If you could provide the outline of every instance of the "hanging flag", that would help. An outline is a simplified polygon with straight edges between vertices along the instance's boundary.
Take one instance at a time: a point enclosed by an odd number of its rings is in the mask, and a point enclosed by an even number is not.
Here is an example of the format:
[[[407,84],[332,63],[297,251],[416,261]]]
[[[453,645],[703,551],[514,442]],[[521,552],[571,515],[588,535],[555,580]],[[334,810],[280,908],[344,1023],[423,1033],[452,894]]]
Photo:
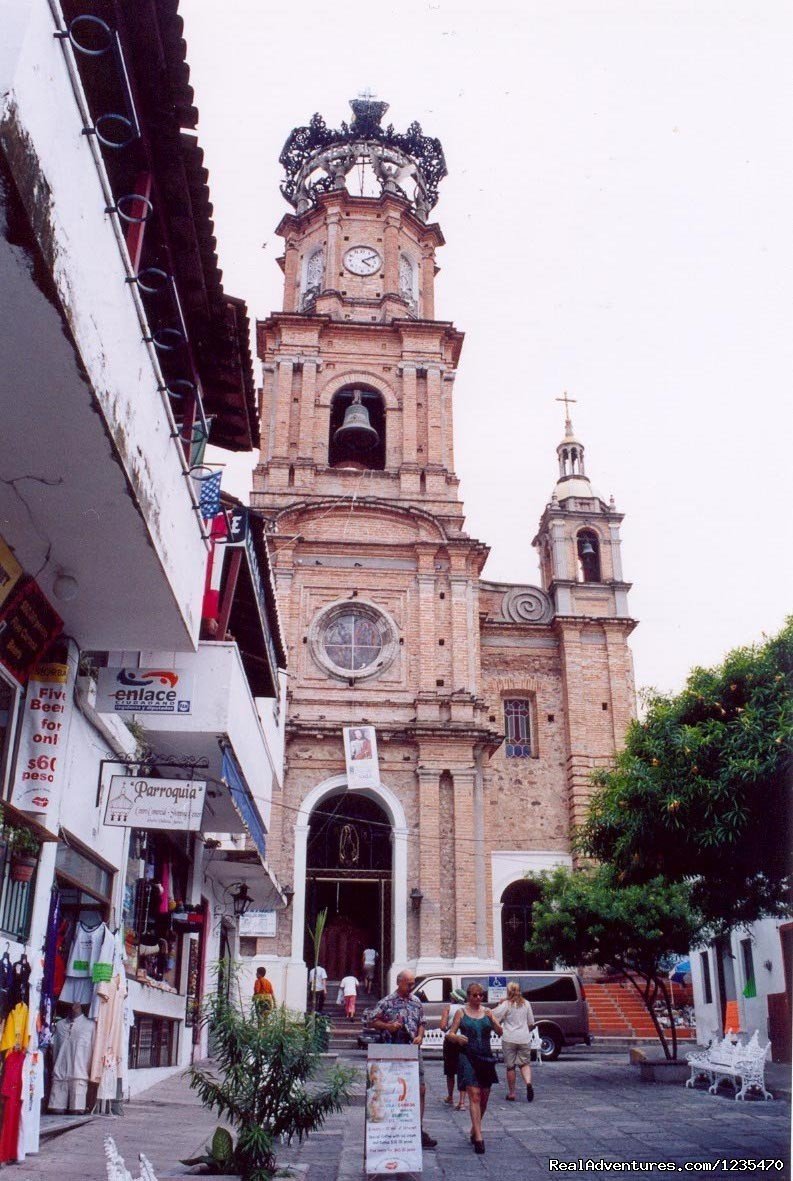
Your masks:
[[[199,507],[204,520],[213,518],[221,512],[220,490],[222,471],[219,470],[201,481],[199,500]]]
[[[358,727],[343,728],[343,738],[347,775],[348,789],[380,787],[380,779],[376,732],[373,726],[362,726]]]
[[[742,994],[744,998],[749,999],[756,998],[757,994],[755,981],[754,977],[750,977],[747,982],[743,990]]]

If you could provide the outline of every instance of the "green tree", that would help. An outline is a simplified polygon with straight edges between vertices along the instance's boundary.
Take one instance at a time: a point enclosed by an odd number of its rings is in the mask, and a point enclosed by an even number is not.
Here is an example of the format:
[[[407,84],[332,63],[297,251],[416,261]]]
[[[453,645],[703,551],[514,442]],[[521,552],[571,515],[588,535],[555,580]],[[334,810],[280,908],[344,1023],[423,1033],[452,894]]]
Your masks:
[[[621,884],[642,883],[663,876],[671,882],[692,881],[692,902],[705,918],[705,933],[712,937],[763,917],[791,913],[791,821],[793,814],[793,619],[779,635],[760,645],[733,650],[718,668],[693,670],[683,691],[674,696],[651,694],[645,718],[629,727],[625,747],[612,769],[597,773],[588,821],[578,835],[578,849],[586,856],[614,866]]]
[[[237,1172],[247,1181],[266,1181],[273,1176],[276,1167],[275,1148],[279,1137],[301,1138],[322,1125],[329,1114],[341,1111],[348,1098],[355,1071],[336,1065],[318,1086],[305,1087],[320,1067],[318,1041],[312,1022],[302,1014],[293,1013],[282,1006],[262,1018],[253,1005],[251,1013],[241,1012],[224,996],[214,993],[207,1000],[204,1016],[211,1026],[214,1064],[213,1072],[193,1065],[190,1069],[190,1087],[196,1090],[203,1104],[224,1120],[238,1133],[235,1145],[221,1131],[206,1156],[187,1163],[206,1163],[216,1172]]]
[[[651,1018],[667,1060],[677,1058],[677,1039],[667,982],[659,973],[671,956],[686,952],[699,935],[701,923],[690,904],[690,886],[684,882],[671,884],[659,877],[638,885],[621,885],[612,867],[602,865],[574,871],[561,867],[550,873],[534,876],[542,894],[532,907],[533,935],[526,947],[529,952],[572,967],[593,965],[613,969],[627,979],[639,994]],[[654,1007],[659,999],[663,1002],[669,1022],[671,1047]]]

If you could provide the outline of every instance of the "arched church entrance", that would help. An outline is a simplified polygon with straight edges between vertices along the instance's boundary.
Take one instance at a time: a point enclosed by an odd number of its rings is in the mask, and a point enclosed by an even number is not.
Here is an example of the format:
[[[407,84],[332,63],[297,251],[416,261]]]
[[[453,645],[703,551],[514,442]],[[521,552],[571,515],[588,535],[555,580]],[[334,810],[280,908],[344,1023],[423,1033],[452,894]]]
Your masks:
[[[361,980],[363,948],[374,947],[378,954],[374,987],[380,996],[385,992],[386,978],[391,959],[392,855],[391,823],[385,811],[377,802],[360,793],[345,791],[326,797],[310,816],[306,860],[306,918],[304,956],[309,967],[314,961],[314,951],[310,931],[314,929],[317,916],[326,907],[328,914],[320,959],[332,982],[351,972]]]
[[[541,957],[531,955],[525,951],[525,944],[531,937],[533,927],[532,918],[533,907],[540,895],[540,887],[534,882],[521,880],[508,885],[502,895],[501,925],[502,930],[503,967],[506,972],[513,971],[546,970],[552,968],[552,964]]]

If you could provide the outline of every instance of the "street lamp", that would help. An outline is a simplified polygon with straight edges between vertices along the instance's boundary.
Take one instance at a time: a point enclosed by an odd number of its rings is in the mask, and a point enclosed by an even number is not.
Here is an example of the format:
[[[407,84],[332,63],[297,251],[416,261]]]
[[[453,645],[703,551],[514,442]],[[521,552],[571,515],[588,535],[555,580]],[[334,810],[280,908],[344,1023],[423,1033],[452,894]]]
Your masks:
[[[244,881],[238,884],[236,892],[231,895],[235,917],[239,918],[245,915],[253,904],[254,900],[250,895],[248,886]]]
[[[417,887],[413,887],[410,893],[410,900],[414,912],[419,912],[421,908],[422,902],[424,897],[422,891]]]

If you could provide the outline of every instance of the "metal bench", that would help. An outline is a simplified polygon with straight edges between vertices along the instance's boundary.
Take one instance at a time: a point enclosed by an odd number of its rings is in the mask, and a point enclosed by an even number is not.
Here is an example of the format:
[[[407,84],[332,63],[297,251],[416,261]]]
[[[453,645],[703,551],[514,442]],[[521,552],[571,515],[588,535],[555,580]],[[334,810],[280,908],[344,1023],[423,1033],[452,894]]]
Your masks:
[[[744,1045],[734,1039],[729,1032],[722,1040],[714,1039],[706,1049],[686,1054],[691,1073],[685,1087],[694,1087],[701,1077],[710,1081],[709,1093],[716,1094],[720,1083],[729,1079],[735,1090],[734,1099],[746,1099],[748,1091],[759,1090],[765,1100],[774,1098],[766,1089],[764,1083],[765,1062],[770,1048],[770,1043],[763,1047],[759,1045],[758,1034],[756,1030],[748,1043]]]
[[[129,1171],[126,1167],[124,1159],[120,1154],[112,1137],[107,1136],[104,1141],[107,1176],[107,1181],[157,1181],[152,1165],[143,1153],[139,1153],[140,1171],[140,1177],[133,1179]]]

